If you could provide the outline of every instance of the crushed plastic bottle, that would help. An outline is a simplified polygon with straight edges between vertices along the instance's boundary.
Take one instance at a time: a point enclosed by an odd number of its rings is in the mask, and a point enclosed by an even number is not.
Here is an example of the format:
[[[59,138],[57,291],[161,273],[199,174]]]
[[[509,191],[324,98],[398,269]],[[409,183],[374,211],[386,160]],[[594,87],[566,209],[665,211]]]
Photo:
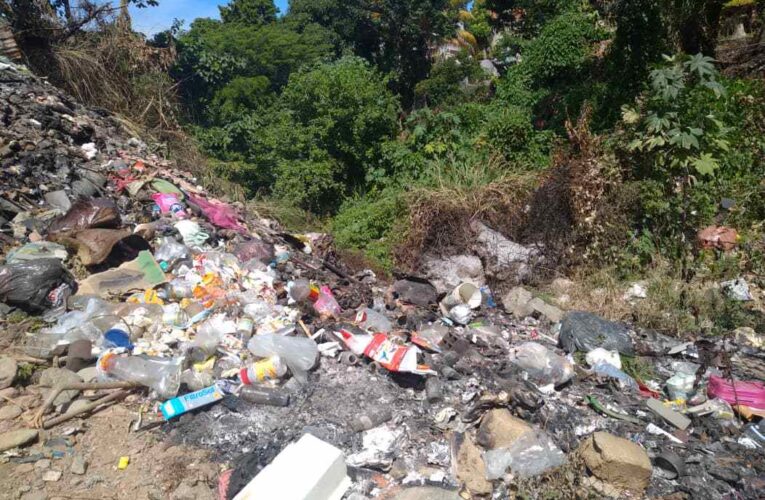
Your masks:
[[[181,370],[181,359],[173,358],[161,358],[142,356],[121,356],[113,351],[108,351],[99,358],[97,365],[98,370],[101,374],[121,380],[133,382],[152,388],[162,398],[171,398],[175,396],[180,388]]]
[[[273,356],[259,361],[258,361],[240,371],[240,381],[246,385],[250,385],[256,382],[262,382],[268,380],[277,380],[283,378],[287,372],[287,365],[283,362],[279,356]]]
[[[187,259],[191,256],[191,252],[189,248],[182,244],[171,238],[165,238],[154,255],[155,259],[165,271],[169,270],[177,262],[183,259]]]

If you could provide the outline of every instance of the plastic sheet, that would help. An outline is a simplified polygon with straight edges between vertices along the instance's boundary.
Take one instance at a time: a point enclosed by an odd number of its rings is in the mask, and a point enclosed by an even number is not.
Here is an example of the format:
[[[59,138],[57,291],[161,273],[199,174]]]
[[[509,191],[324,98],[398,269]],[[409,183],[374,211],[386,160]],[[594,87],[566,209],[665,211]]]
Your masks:
[[[533,477],[564,464],[566,460],[564,453],[559,449],[548,435],[542,431],[537,430],[525,433],[513,443],[510,447],[487,451],[483,457],[486,468],[486,475],[489,480],[501,479],[509,467],[513,474],[522,477]]]
[[[572,364],[565,358],[556,354],[540,344],[529,342],[520,345],[511,349],[509,358],[510,362],[521,368],[528,373],[530,379],[541,385],[545,385],[552,384],[556,386],[560,385],[570,380],[574,374],[574,370]]]
[[[53,220],[48,227],[48,233],[49,237],[68,232],[75,232],[86,229],[99,228],[118,228],[121,224],[120,214],[117,206],[112,200],[105,198],[98,198],[94,199],[82,200],[76,202],[66,214]]]
[[[216,226],[221,228],[228,229],[243,233],[247,232],[246,227],[239,222],[239,217],[235,210],[230,206],[222,202],[215,200],[209,200],[197,195],[189,194],[188,199],[189,203],[197,206],[209,221]]]

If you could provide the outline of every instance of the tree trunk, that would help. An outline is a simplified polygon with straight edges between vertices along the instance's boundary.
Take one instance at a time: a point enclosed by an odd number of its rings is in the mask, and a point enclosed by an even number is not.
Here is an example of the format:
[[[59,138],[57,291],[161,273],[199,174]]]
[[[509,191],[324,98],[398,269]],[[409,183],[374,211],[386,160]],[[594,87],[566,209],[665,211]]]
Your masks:
[[[132,31],[132,22],[131,17],[129,11],[129,0],[120,0],[120,13],[117,22],[118,27],[119,27],[125,31]]]

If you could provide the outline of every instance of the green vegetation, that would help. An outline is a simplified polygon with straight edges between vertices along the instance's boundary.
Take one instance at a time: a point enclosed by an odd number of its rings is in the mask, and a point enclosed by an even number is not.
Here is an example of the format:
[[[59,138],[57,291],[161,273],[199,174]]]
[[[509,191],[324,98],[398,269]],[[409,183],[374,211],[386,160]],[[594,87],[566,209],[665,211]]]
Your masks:
[[[656,304],[634,311],[639,321],[666,331],[699,328],[715,320],[714,331],[753,320],[719,294],[708,296],[693,288],[692,279],[716,280],[765,271],[765,248],[762,237],[765,214],[765,85],[712,60],[723,36],[745,14],[752,48],[765,38],[765,3],[760,1],[640,0],[373,0],[291,0],[288,11],[280,14],[271,0],[234,0],[220,9],[220,20],[195,19],[184,31],[177,26],[151,41],[152,49],[172,51],[173,64],[163,66],[111,49],[124,39],[124,28],[78,33],[94,56],[85,57],[65,44],[56,69],[82,99],[114,109],[118,101],[145,112],[134,118],[157,128],[167,116],[175,116],[209,160],[204,177],[241,186],[243,195],[295,228],[307,219],[331,230],[339,247],[363,254],[385,269],[415,267],[423,251],[463,249],[470,221],[478,217],[520,243],[542,242],[550,265],[567,274],[605,268],[619,280],[640,278],[662,269],[680,269],[652,282],[653,292],[680,312],[671,318],[658,314]],[[730,253],[698,248],[695,233],[709,224],[734,226],[741,236],[741,247]],[[23,11],[12,2],[0,0],[0,9],[21,33],[40,34],[38,11]],[[97,60],[122,94],[90,95],[95,73],[85,71],[84,60]],[[62,31],[68,26],[64,14],[58,11]]]

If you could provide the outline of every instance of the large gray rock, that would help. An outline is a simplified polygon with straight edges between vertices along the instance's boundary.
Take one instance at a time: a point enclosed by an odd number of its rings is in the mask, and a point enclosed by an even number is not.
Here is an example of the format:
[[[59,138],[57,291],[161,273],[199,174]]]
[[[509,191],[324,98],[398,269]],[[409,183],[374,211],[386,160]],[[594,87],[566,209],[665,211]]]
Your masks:
[[[11,386],[16,375],[18,367],[17,362],[13,358],[2,356],[4,357],[0,357],[0,389],[4,389]]]
[[[499,280],[514,282],[522,282],[530,276],[535,264],[541,260],[541,252],[537,247],[523,246],[508,239],[500,233],[489,228],[480,222],[476,221],[471,223],[471,228],[476,235],[474,242],[474,250],[484,263],[486,276]]]
[[[522,287],[514,287],[504,296],[503,301],[504,310],[517,318],[521,319],[531,315],[534,310],[530,304],[534,296],[529,291]]]
[[[480,288],[485,285],[486,281],[483,265],[479,257],[471,255],[463,255],[447,257],[439,257],[431,255],[425,255],[423,259],[422,271],[427,278],[433,283],[439,293],[448,293],[462,283],[470,283]]]
[[[79,383],[83,382],[82,378],[77,374],[69,370],[58,368],[48,368],[42,372],[39,383],[39,386],[53,388],[60,384],[66,384]],[[53,402],[53,405],[56,406],[70,402],[78,396],[80,392],[79,390],[67,390],[60,393]]]
[[[533,298],[527,305],[540,314],[552,323],[558,323],[563,319],[564,313],[561,309],[545,302],[539,298]]]
[[[25,445],[36,440],[39,434],[37,430],[31,429],[22,429],[0,434],[0,452]]]

